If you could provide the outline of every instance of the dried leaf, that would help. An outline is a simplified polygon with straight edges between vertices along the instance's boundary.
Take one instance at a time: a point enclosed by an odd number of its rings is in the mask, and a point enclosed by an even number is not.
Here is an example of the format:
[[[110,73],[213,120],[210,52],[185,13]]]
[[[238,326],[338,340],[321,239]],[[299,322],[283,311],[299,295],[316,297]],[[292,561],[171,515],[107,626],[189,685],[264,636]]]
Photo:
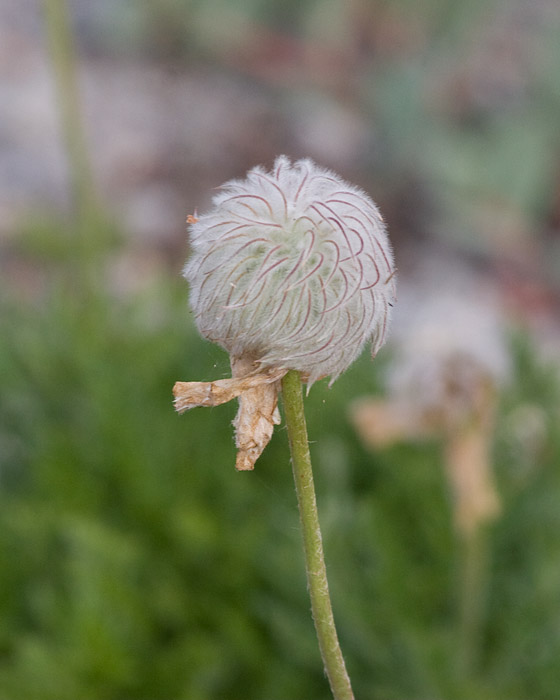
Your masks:
[[[455,499],[454,516],[458,532],[467,539],[473,536],[479,527],[495,519],[500,514],[501,508],[499,496],[495,486],[490,462],[491,442],[488,435],[476,425],[466,425],[462,430],[451,436],[446,446],[446,466]]]
[[[375,449],[387,447],[401,440],[421,440],[432,437],[434,431],[422,415],[417,414],[404,403],[365,398],[356,400],[352,405],[350,410],[352,422],[364,443]]]
[[[255,374],[241,378],[231,378],[207,382],[176,382],[173,388],[175,408],[180,414],[195,407],[210,406],[217,406],[227,402],[239,396],[244,392],[264,384],[273,382],[282,377],[285,371],[275,370]]]
[[[236,464],[236,470],[252,470],[256,461],[272,437],[274,426],[280,423],[280,416],[277,405],[279,387],[277,382],[270,384],[264,384],[244,392],[239,398],[239,410],[233,422],[236,432],[236,445],[238,449]]]
[[[195,407],[204,406],[218,406],[239,396],[239,410],[233,423],[236,431],[236,445],[238,450],[236,470],[252,470],[256,461],[270,440],[275,425],[280,424],[280,416],[277,405],[281,379],[288,371],[283,369],[270,369],[259,372],[259,365],[250,359],[238,358],[232,360],[232,378],[218,380],[211,382],[176,382],[173,388],[175,409],[180,413]]]
[[[239,410],[233,422],[236,433],[236,444],[238,451],[236,462],[236,469],[242,471],[253,469],[256,461],[270,440],[275,426],[280,423],[280,417],[277,405],[280,386],[279,380],[286,374],[286,370],[271,370],[264,375],[268,377],[267,383],[262,381],[243,392],[239,397]],[[251,374],[255,371],[255,365],[251,360],[243,358],[232,358],[232,373],[235,377],[249,375],[246,379],[256,376],[263,376]]]

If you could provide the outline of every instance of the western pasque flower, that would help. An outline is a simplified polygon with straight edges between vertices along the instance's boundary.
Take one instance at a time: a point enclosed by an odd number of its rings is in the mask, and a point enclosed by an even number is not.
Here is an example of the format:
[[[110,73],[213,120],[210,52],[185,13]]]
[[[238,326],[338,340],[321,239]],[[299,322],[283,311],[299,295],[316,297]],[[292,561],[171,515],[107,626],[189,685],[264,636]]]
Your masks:
[[[270,173],[258,166],[249,171],[245,179],[228,181],[214,198],[212,210],[198,218],[190,217],[191,254],[183,272],[190,285],[190,302],[200,334],[224,347],[230,354],[234,379],[262,377],[259,388],[240,389],[229,383],[227,397],[241,396],[241,411],[236,420],[238,448],[244,403],[251,404],[251,392],[265,389],[268,398],[266,416],[268,436],[244,468],[250,468],[270,438],[273,423],[279,420],[276,407],[279,378],[290,369],[298,370],[309,384],[326,375],[333,381],[357,358],[366,342],[371,341],[373,356],[384,342],[395,292],[393,257],[383,220],[377,207],[363,191],[307,159],[292,163],[284,156],[277,158]],[[220,382],[180,384],[180,391],[176,388],[176,409],[219,403]],[[203,397],[184,394],[196,384]],[[263,412],[256,406],[250,421]]]

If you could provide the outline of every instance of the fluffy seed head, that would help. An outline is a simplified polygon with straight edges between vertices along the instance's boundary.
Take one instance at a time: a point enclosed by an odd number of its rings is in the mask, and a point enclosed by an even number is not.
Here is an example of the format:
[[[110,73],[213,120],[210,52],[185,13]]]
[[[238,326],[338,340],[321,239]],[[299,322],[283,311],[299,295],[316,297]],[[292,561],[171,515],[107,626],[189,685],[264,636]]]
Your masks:
[[[183,271],[191,287],[190,300],[199,330],[203,336],[223,346],[233,358],[250,357],[262,366],[299,370],[307,376],[309,383],[329,374],[333,380],[357,358],[367,340],[371,340],[373,355],[384,342],[395,288],[392,251],[379,210],[365,193],[309,160],[292,163],[282,155],[269,173],[259,166],[249,171],[246,179],[227,182],[213,200],[213,208],[190,225],[191,255]]]

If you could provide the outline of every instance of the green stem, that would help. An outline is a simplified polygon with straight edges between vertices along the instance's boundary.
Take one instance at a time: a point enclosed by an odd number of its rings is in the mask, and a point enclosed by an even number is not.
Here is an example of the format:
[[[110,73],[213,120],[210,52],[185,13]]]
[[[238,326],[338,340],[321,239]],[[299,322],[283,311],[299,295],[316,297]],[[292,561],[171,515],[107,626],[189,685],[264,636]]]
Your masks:
[[[461,576],[458,667],[463,676],[469,677],[474,673],[477,664],[484,624],[489,563],[489,546],[487,529],[482,525],[460,544],[461,550]]]
[[[80,106],[77,57],[73,37],[70,14],[67,0],[42,0],[48,46],[51,62],[64,149],[67,158],[73,220],[65,240],[66,266],[62,269],[63,283],[71,287],[71,296],[81,309],[86,303],[89,311],[92,306],[92,290],[98,288],[99,283],[101,255],[107,248],[112,231],[107,218],[100,205],[94,181],[93,172]]]
[[[68,9],[66,0],[43,0],[49,50],[56,84],[62,129],[69,165],[73,201],[78,217],[87,217],[96,207],[96,199],[89,154],[84,133],[79,101],[76,58]]]
[[[329,593],[316,500],[303,403],[300,373],[296,371],[289,371],[282,380],[283,400],[291,453],[293,471],[300,515],[305,555],[307,579],[314,621],[320,649],[325,668],[335,700],[353,700],[354,697],[337,636]]]

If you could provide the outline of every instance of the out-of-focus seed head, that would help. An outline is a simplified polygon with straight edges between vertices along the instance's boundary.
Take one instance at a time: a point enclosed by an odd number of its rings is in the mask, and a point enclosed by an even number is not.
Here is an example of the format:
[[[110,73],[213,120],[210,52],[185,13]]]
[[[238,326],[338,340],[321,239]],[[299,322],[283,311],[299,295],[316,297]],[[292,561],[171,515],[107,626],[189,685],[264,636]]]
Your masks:
[[[269,173],[259,166],[250,170],[245,180],[234,180],[225,184],[214,198],[212,209],[190,225],[192,253],[183,272],[191,287],[190,300],[200,334],[224,347],[233,358],[248,357],[261,366],[300,370],[311,383],[324,376],[337,377],[356,359],[368,339],[374,355],[384,341],[395,291],[395,282],[392,251],[379,210],[365,193],[309,160],[292,163],[282,155]]]

